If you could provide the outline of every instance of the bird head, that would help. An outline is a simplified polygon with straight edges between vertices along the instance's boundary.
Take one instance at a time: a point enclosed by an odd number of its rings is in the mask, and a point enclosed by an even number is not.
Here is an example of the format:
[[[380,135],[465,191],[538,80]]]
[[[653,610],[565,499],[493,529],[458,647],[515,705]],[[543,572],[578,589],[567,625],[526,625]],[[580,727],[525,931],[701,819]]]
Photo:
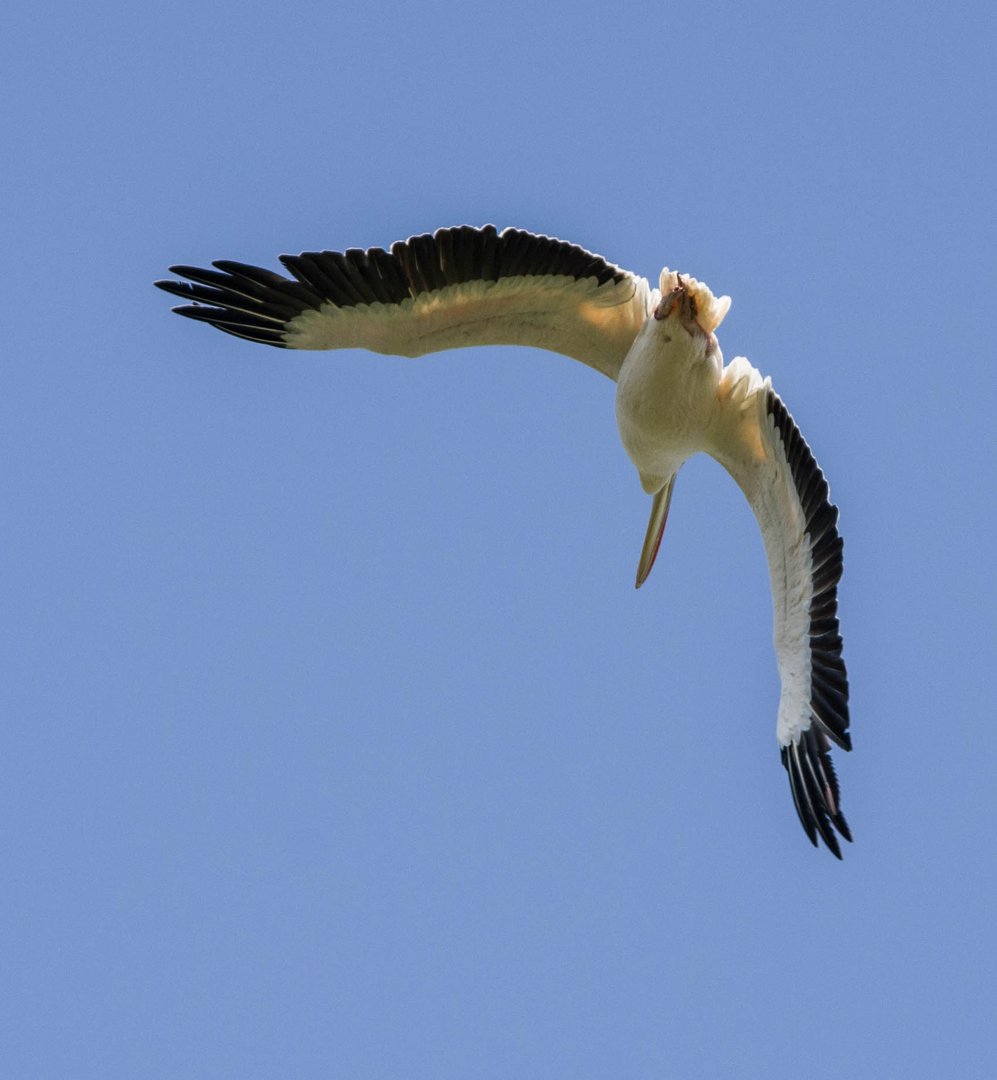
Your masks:
[[[715,297],[707,285],[687,275],[681,275],[666,268],[661,271],[659,287],[661,298],[653,312],[654,319],[662,323],[675,313],[686,331],[694,336],[700,335],[711,338],[730,308],[731,300],[729,296]]]

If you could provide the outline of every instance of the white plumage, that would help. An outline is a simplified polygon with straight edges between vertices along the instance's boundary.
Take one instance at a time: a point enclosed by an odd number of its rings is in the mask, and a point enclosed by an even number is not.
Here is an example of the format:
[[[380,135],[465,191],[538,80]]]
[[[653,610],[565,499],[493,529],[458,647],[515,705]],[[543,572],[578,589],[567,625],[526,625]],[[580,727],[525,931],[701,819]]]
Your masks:
[[[811,842],[819,837],[840,858],[836,832],[850,841],[829,752],[830,742],[849,750],[848,686],[838,629],[836,589],[842,567],[836,508],[828,501],[828,484],[790,415],[765,378],[742,357],[725,366],[715,333],[731,302],[690,277],[662,270],[658,288],[575,245],[518,230],[462,227],[410,238],[390,248],[280,256],[293,278],[236,262],[216,261],[212,270],[179,265],[170,269],[190,282],[160,281],[158,286],[190,302],[175,311],[236,335],[275,346],[302,349],[358,348],[413,357],[444,349],[487,344],[524,344],[569,355],[617,382],[616,413],[623,443],[653,503],[637,574],[638,588],[651,570],[665,525],[675,476],[691,454],[707,451],[729,471],[748,499],[762,531],[772,584],[775,650],[781,683],[777,736],[797,812]]]

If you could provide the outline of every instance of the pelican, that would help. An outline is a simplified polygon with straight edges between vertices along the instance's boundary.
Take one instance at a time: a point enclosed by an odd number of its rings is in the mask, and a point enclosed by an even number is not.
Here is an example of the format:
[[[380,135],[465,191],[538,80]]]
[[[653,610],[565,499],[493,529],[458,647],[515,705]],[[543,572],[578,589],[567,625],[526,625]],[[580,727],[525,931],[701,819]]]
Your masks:
[[[664,531],[675,480],[683,463],[696,452],[707,452],[726,468],[746,496],[761,529],[770,573],[774,613],[774,644],[781,686],[776,733],[795,808],[807,837],[816,848],[819,840],[840,860],[839,836],[851,841],[830,756],[831,743],[849,751],[848,685],[837,616],[837,585],[842,572],[842,544],[827,482],[810,449],[770,381],[741,356],[726,366],[715,334],[731,303],[694,278],[664,268],[656,290],[645,280],[571,243],[513,228],[488,226],[444,228],[381,248],[312,252],[279,256],[290,277],[235,261],[215,261],[210,269],[179,265],[169,271],[187,281],[165,280],[155,284],[187,302],[173,311],[251,341],[292,349],[356,348],[411,357],[452,348],[492,344],[529,345],[570,356],[616,381],[616,416],[623,444],[651,501],[650,518],[638,563],[636,585],[639,589],[652,569]]]

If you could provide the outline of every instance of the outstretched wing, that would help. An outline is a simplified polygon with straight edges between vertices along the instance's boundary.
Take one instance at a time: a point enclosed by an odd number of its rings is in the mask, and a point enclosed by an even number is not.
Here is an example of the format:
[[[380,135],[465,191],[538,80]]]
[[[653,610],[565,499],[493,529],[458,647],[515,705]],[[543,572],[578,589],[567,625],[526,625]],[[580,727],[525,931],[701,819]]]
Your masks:
[[[842,857],[834,829],[848,841],[852,838],[840,808],[839,789],[829,752],[831,742],[850,751],[847,678],[837,615],[837,585],[842,572],[842,541],[836,528],[838,509],[829,502],[829,487],[813,455],[781,399],[746,360],[737,357],[725,370],[720,384],[720,420],[713,454],[731,473],[747,497],[762,530],[770,572],[774,607],[774,640],[781,685],[777,736],[799,818],[811,842],[817,846],[817,834],[838,858]]]
[[[621,364],[651,307],[651,289],[646,281],[581,248],[559,240],[509,228],[500,233],[490,226],[445,228],[393,244],[389,252],[382,249],[312,252],[279,256],[292,279],[262,268],[225,260],[212,263],[214,270],[175,265],[170,271],[190,281],[158,281],[155,285],[189,302],[174,311],[240,337],[280,347],[303,349],[365,348],[376,352],[414,357],[449,348],[489,344],[518,344],[543,348],[573,357],[615,379]]]

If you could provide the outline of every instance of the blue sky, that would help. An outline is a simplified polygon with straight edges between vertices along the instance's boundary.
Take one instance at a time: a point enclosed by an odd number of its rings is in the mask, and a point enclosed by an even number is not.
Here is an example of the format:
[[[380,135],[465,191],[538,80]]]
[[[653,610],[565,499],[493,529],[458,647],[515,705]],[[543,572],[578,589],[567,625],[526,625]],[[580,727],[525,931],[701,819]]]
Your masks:
[[[995,633],[992,322],[995,273],[993,14],[988,6],[733,4],[192,4],[13,5],[0,40],[5,337],[0,422],[4,519],[0,788],[1,1068],[17,1078],[736,1078],[994,1076],[995,763],[992,692]],[[525,349],[487,349],[409,361],[357,353],[289,353],[250,345],[169,315],[170,299],[150,286],[170,265],[230,258],[274,267],[280,251],[378,245],[444,225],[493,222],[559,235],[649,277],[667,263],[734,297],[720,344],[770,374],[829,475],[846,545],[840,612],[851,681],[855,753],[835,756],[855,840],[842,863],[809,847],[796,821],[773,735],[778,696],[766,567],[756,524],[734,483],[709,459],[690,461],[678,479],[665,546],[648,585],[632,590],[647,504],[615,431],[612,384],[570,360]]]

